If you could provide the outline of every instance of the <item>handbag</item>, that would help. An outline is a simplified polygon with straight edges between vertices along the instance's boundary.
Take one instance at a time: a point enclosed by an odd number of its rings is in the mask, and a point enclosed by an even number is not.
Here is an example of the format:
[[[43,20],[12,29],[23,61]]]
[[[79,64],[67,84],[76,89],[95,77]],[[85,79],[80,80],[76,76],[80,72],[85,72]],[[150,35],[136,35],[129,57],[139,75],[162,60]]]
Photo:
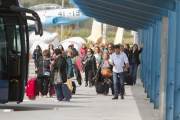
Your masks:
[[[43,76],[51,77],[50,76],[50,70],[48,69],[44,69],[44,59],[43,61]]]
[[[110,69],[102,69],[102,76],[105,77],[109,78],[112,77],[112,73]],[[103,66],[103,65],[102,64],[102,66]]]
[[[32,56],[32,59],[35,59],[34,53]]]
[[[71,79],[67,79],[67,83],[66,81],[65,85],[66,83],[68,87],[71,92],[73,91],[72,79],[71,81]]]
[[[62,84],[63,82],[60,72],[60,68],[59,70],[55,70],[54,77],[54,84]]]

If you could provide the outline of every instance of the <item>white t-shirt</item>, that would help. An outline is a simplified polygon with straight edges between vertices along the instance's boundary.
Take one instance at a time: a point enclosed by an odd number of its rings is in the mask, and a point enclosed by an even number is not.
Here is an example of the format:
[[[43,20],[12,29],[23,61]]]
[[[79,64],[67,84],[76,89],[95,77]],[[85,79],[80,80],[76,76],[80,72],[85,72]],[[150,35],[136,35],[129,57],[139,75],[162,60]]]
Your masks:
[[[110,62],[114,63],[116,65],[114,66],[113,67],[113,72],[119,73],[123,72],[124,63],[129,63],[128,60],[128,58],[125,53],[120,51],[120,54],[118,55],[117,56],[116,52],[111,55]]]

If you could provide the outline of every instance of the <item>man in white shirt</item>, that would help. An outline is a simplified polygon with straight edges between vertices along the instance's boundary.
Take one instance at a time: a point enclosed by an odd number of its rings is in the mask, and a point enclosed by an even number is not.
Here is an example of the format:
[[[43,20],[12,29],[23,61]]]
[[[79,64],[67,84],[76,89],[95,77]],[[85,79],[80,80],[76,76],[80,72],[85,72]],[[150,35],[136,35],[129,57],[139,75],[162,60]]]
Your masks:
[[[114,46],[115,50],[115,54],[114,52],[111,56],[110,63],[113,67],[113,76],[114,92],[114,97],[112,98],[113,100],[118,99],[118,88],[117,86],[118,76],[119,74],[120,82],[120,91],[121,99],[124,99],[124,79],[125,75],[124,71],[127,71],[127,69],[129,66],[128,58],[127,57],[125,53],[120,51],[120,46],[118,45],[116,45]],[[124,68],[124,63],[126,64]]]

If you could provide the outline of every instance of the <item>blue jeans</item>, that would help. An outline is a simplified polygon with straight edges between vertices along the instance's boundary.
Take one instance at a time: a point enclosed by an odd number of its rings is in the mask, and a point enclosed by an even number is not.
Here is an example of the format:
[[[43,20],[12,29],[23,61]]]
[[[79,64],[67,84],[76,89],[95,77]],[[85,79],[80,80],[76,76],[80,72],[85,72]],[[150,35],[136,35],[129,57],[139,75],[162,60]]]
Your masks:
[[[64,98],[62,91],[62,84],[54,84],[55,91],[57,96],[57,100],[62,101]]]
[[[118,81],[118,76],[119,74],[120,84],[120,95],[123,95],[124,93],[124,81],[125,73],[124,72],[118,73],[117,73],[113,71],[113,77],[114,91],[114,97],[118,97],[118,85],[117,87]]]
[[[136,79],[138,66],[136,63],[134,63],[130,65],[130,73],[133,79],[133,83],[136,83]]]

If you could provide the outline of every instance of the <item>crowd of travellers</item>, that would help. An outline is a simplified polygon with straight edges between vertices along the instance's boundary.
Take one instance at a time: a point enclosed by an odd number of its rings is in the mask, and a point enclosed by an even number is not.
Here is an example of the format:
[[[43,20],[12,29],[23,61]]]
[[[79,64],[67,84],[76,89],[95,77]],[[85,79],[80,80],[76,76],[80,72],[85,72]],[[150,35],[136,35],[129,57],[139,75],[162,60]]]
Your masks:
[[[102,94],[107,95],[110,87],[114,96],[112,100],[118,99],[118,94],[120,94],[121,99],[124,99],[124,95],[126,95],[124,85],[124,80],[127,75],[132,76],[128,79],[132,79],[132,84],[136,85],[137,71],[140,61],[139,56],[143,48],[143,43],[139,50],[137,44],[134,44],[131,48],[129,44],[124,45],[118,44],[115,45],[111,43],[107,44],[102,44],[100,45],[96,43],[95,44],[91,44],[89,48],[86,47],[86,44],[82,44],[82,46],[79,51],[79,52],[74,48],[74,44],[69,45],[67,51],[65,51],[63,46],[59,44],[58,48],[54,49],[54,45],[50,44],[48,49],[42,52],[41,48],[38,44],[35,50],[34,50],[32,58],[34,59],[35,66],[35,70],[37,74],[37,82],[39,89],[40,94],[39,96],[43,97],[47,97],[47,93],[51,91],[48,89],[54,89],[56,98],[58,98],[53,102],[70,101],[69,98],[67,99],[63,92],[63,84],[67,84],[69,89],[71,86],[75,87],[75,83],[71,79],[72,77],[76,77],[78,84],[81,85],[83,80],[85,81],[85,87],[91,87],[95,85],[96,92]],[[77,56],[80,56],[80,64],[76,60]],[[60,76],[61,81],[57,79],[57,72]],[[75,89],[70,91],[72,95],[75,94]],[[49,73],[49,75],[44,74],[47,73]],[[70,84],[67,83],[73,82]]]

